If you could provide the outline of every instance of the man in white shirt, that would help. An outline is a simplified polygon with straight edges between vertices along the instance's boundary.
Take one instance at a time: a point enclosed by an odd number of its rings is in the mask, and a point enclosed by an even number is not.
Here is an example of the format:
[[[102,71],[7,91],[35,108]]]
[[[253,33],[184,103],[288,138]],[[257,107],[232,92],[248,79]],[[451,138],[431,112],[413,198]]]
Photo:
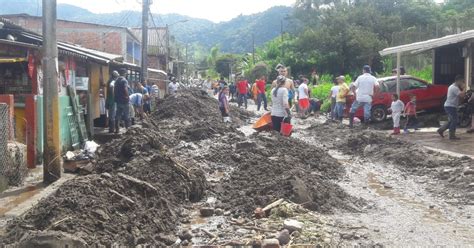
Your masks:
[[[356,99],[353,103],[350,112],[350,127],[353,127],[353,122],[354,116],[357,110],[362,106],[364,110],[364,123],[369,123],[371,115],[371,110],[372,98],[375,92],[375,88],[378,84],[377,79],[371,75],[371,69],[369,65],[365,65],[363,68],[363,74],[359,76],[353,84],[352,87],[353,91],[355,88]]]

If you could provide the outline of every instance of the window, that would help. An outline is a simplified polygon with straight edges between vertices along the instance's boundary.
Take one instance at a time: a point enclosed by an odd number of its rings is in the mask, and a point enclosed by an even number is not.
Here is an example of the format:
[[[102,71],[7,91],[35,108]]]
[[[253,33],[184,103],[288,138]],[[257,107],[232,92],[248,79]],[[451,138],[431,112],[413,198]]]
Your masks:
[[[395,80],[390,80],[381,83],[381,92],[390,93],[396,93],[397,89],[396,82]]]
[[[420,81],[413,79],[408,79],[409,87],[410,90],[417,89],[427,88],[427,85],[424,83]]]

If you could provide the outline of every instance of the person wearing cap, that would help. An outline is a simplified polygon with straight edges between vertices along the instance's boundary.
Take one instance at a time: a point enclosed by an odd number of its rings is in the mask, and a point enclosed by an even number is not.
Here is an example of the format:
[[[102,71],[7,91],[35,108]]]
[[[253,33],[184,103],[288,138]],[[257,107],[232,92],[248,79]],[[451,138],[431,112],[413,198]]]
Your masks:
[[[352,90],[355,90],[356,98],[351,107],[349,119],[350,123],[350,127],[353,127],[353,123],[355,114],[358,109],[362,107],[364,111],[364,123],[368,123],[370,121],[371,111],[372,98],[375,92],[375,88],[378,86],[377,79],[371,75],[371,68],[368,64],[363,67],[363,74],[358,77],[352,86]]]
[[[271,116],[273,129],[278,132],[282,131],[281,130],[281,123],[284,121],[289,122],[290,112],[290,107],[288,101],[288,89],[285,87],[286,77],[279,75],[276,80],[277,84],[275,88],[271,91],[272,97],[272,103]]]
[[[107,110],[108,117],[108,121],[109,133],[113,133],[115,130],[115,126],[116,108],[116,104],[114,98],[114,87],[116,79],[119,77],[119,73],[117,71],[113,71],[111,79],[108,81],[106,87],[107,87],[106,92],[106,102],[105,106]]]
[[[128,129],[130,125],[129,90],[129,84],[126,78],[127,74],[127,69],[123,68],[119,70],[119,76],[116,80],[114,86],[114,98],[116,105],[116,117],[114,125],[115,125],[115,133],[119,133],[119,121],[122,120],[125,122],[125,127]]]
[[[343,119],[346,102],[346,98],[350,90],[345,82],[345,77],[341,75],[342,76],[340,76],[336,78],[336,83],[337,81],[339,87],[338,92],[336,98],[336,103],[335,110],[336,120],[342,121]]]

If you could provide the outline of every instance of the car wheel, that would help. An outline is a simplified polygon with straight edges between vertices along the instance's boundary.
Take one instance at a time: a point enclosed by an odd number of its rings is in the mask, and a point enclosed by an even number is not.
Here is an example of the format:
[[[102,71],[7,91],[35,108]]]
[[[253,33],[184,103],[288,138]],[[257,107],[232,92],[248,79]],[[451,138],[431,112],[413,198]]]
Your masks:
[[[387,111],[385,107],[381,105],[379,105],[374,107],[373,106],[371,113],[371,117],[373,121],[378,122],[384,121],[387,117]]]

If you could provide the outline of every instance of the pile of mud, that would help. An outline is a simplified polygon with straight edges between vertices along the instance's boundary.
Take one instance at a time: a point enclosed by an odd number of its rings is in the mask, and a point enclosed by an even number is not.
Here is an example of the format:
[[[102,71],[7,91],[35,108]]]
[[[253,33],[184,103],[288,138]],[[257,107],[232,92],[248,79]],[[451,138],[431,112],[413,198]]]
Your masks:
[[[314,135],[325,141],[324,143],[332,149],[337,149],[347,154],[359,156],[376,161],[382,161],[391,163],[397,166],[401,169],[412,174],[421,176],[430,175],[448,186],[452,191],[451,195],[456,198],[467,200],[471,202],[474,200],[474,194],[472,190],[472,183],[474,180],[474,160],[468,157],[457,157],[451,156],[430,150],[418,145],[392,137],[385,133],[377,132],[372,130],[354,129],[349,129],[336,124],[316,124],[312,126],[307,130],[309,134]]]
[[[333,212],[334,209],[341,209],[353,211],[359,209],[363,202],[359,199],[350,196],[341,189],[334,181],[344,175],[344,168],[334,159],[321,149],[298,140],[268,133],[263,133],[250,136],[234,145],[220,146],[211,149],[210,153],[205,156],[206,160],[216,164],[223,164],[233,169],[228,178],[223,179],[221,183],[212,188],[219,202],[217,206],[238,215],[250,216],[256,208],[265,206],[281,198],[289,200],[299,204],[308,209],[325,213]]]
[[[168,96],[158,103],[158,110],[152,116],[153,119],[158,120],[170,119],[177,120],[200,121],[205,121],[215,123],[222,123],[222,118],[218,106],[218,101],[214,98],[208,95],[206,91],[198,89],[186,89],[178,92],[177,94]],[[231,106],[230,115],[234,123],[239,124],[244,124],[246,119],[248,119],[254,115],[250,112]]]
[[[183,209],[189,201],[199,201],[204,194],[207,184],[203,171],[193,165],[182,163],[167,155],[159,139],[160,135],[150,129],[136,129],[130,130],[120,138],[103,146],[99,152],[99,159],[92,168],[90,175],[77,177],[61,186],[55,194],[42,201],[22,218],[9,223],[4,241],[7,244],[18,242],[30,245],[36,240],[40,240],[39,235],[45,235],[37,231],[58,232],[72,235],[88,246],[99,244],[108,247],[115,245],[135,246],[140,245],[156,245],[161,246],[170,245],[177,240],[168,238],[167,234],[173,234],[177,225],[182,218]]]

